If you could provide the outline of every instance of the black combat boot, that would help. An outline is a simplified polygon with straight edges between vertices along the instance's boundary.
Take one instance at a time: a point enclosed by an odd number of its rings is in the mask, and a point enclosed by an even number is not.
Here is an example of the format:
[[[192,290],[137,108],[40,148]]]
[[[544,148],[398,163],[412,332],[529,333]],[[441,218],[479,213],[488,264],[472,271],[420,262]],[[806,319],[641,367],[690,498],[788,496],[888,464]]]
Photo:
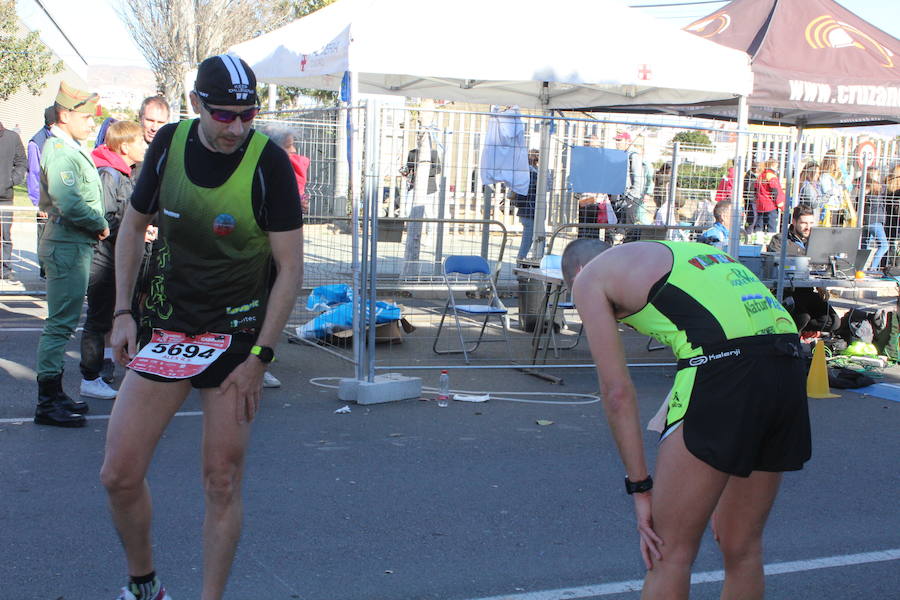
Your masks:
[[[54,395],[57,403],[61,403],[63,407],[71,412],[84,415],[89,412],[89,404],[83,400],[70,398],[63,390],[62,383],[63,373],[61,373],[53,379],[47,381],[53,381],[55,392],[51,395]],[[41,393],[40,390],[40,381],[39,384],[39,397]]]
[[[84,427],[87,419],[82,415],[90,410],[86,402],[73,400],[66,395],[62,389],[61,383],[62,375],[53,378],[38,382],[38,402],[35,413],[34,422],[38,424],[65,427]]]

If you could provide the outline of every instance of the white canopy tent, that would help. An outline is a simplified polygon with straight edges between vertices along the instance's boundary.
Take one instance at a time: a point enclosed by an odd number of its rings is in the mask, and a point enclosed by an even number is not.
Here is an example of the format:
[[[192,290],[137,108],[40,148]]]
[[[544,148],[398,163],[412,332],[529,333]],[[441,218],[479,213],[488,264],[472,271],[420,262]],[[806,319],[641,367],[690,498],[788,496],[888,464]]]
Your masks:
[[[288,25],[230,48],[250,64],[260,82],[339,91],[345,72],[351,72],[355,92],[390,94],[489,104],[515,104],[526,108],[559,109],[609,105],[683,104],[730,99],[751,93],[753,80],[748,54],[707,41],[658,21],[615,0],[556,0],[549,4],[544,0],[457,0],[450,5],[432,0],[340,0]],[[542,240],[545,208],[539,200],[535,240]],[[539,180],[538,199],[545,198],[544,177]]]
[[[657,21],[615,0],[456,0],[449,4],[432,0],[340,0],[279,29],[230,48],[250,64],[261,83],[340,91],[345,74],[349,73],[351,100],[360,92],[537,108],[545,110],[611,105],[683,104],[732,99],[750,94],[753,82],[748,54],[706,40]],[[545,237],[546,176],[538,176],[534,246],[542,251]],[[540,173],[546,173],[550,136],[541,134]],[[362,378],[363,351],[356,348],[358,378]],[[371,382],[375,340],[371,341],[369,377]],[[354,264],[354,288],[360,274]],[[358,202],[354,199],[352,208],[355,221]]]
[[[554,0],[457,0],[450,4],[428,0],[341,0],[281,28],[230,48],[252,66],[259,81],[281,85],[338,90],[346,70],[357,75],[359,91],[490,104],[517,104],[522,107],[555,109],[624,104],[678,104],[728,99],[751,92],[752,78],[747,54],[708,41],[655,20],[615,0]]]

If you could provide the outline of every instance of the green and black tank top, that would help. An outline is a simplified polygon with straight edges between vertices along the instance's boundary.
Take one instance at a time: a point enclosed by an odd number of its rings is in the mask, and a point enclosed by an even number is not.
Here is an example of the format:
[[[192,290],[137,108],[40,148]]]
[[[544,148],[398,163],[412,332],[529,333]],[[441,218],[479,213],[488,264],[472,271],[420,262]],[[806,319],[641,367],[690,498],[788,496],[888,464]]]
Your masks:
[[[670,346],[678,359],[692,358],[704,353],[704,346],[708,350],[731,340],[755,336],[798,332],[791,316],[752,272],[729,255],[705,244],[688,242],[654,241],[667,247],[673,256],[672,270],[650,289],[647,303],[640,311],[619,320],[640,332]]]
[[[271,249],[267,234],[259,227],[252,208],[252,182],[259,158],[268,138],[255,130],[239,165],[225,183],[215,188],[200,187],[191,182],[185,170],[185,150],[192,121],[186,119],[178,125],[170,145],[166,168],[160,181],[158,218],[160,242],[154,254],[155,265],[142,321],[147,326],[192,334],[207,332],[226,333],[243,330],[259,330],[264,315],[271,273]]]

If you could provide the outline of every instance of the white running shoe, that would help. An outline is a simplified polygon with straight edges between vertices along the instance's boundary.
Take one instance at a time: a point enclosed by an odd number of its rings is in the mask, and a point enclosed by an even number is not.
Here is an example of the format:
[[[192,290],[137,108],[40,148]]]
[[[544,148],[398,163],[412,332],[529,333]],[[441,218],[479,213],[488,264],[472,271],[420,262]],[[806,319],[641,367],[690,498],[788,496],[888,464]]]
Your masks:
[[[121,593],[115,600],[137,600],[137,599],[133,592],[126,587],[121,589]],[[166,592],[165,587],[160,587],[156,595],[147,600],[173,600]]]
[[[116,398],[117,391],[109,386],[101,377],[91,380],[82,380],[80,387],[80,395],[86,397],[109,400]]]
[[[263,378],[263,388],[277,388],[281,387],[281,382],[273,375],[269,371],[265,371]]]

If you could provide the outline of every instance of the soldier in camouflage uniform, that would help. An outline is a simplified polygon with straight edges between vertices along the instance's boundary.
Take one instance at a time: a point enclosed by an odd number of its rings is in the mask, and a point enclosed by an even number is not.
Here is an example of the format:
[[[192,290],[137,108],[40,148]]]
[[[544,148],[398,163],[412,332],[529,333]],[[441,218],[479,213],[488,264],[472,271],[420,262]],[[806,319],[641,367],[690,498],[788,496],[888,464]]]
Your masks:
[[[53,136],[44,145],[41,162],[40,209],[48,214],[48,220],[37,251],[46,271],[48,314],[38,347],[37,363],[38,401],[34,421],[38,424],[66,427],[83,427],[88,403],[70,398],[63,390],[62,381],[65,346],[74,333],[80,317],[87,287],[94,243],[109,236],[108,224],[104,217],[101,182],[95,165],[80,144],[93,130],[93,117],[99,110],[99,96],[72,87],[63,82],[60,86],[55,105],[59,118],[51,130]]]

